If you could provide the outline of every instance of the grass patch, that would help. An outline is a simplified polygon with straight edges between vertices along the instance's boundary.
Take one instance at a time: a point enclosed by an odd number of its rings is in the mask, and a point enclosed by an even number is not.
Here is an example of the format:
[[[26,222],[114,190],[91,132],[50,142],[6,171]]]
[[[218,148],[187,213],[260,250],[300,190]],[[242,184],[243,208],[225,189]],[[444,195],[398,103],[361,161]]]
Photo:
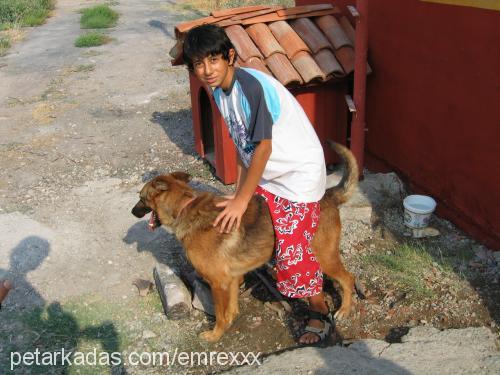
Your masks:
[[[119,17],[118,13],[113,10],[107,5],[98,5],[91,8],[87,8],[83,10],[80,22],[82,29],[92,29],[109,28],[115,26],[117,21]]]
[[[10,352],[34,352],[36,348],[41,353],[70,352],[74,353],[71,358],[73,365],[61,364],[60,357],[57,365],[42,365],[42,358],[40,354],[40,366],[18,366],[13,373],[18,374],[32,373],[39,374],[55,373],[78,374],[122,373],[122,366],[111,362],[105,362],[106,357],[116,352],[126,352],[137,345],[137,337],[142,335],[142,329],[158,330],[151,318],[162,311],[161,302],[157,293],[152,293],[146,297],[126,302],[112,302],[100,296],[84,296],[70,300],[64,303],[54,302],[42,308],[36,308],[20,312],[2,311],[1,317],[0,336],[0,374],[10,373]],[[78,352],[86,354],[95,351],[96,365],[86,362],[85,366],[77,363]]]
[[[434,259],[427,249],[421,245],[417,244],[403,244],[394,248],[389,253],[387,251],[364,255],[362,258],[363,263],[373,267],[379,274],[383,274],[385,278],[403,292],[407,294],[407,299],[410,301],[420,300],[434,296],[434,290],[426,283],[426,278],[431,272],[436,263]],[[444,273],[449,270],[443,269]]]
[[[9,39],[5,37],[0,37],[0,56],[4,56],[6,54],[8,49],[10,48],[11,44]]]
[[[0,29],[11,29],[14,25],[29,26],[35,26],[43,24],[49,15],[50,11],[54,9],[55,0],[0,0]]]
[[[81,48],[86,47],[90,47],[99,46],[109,42],[110,38],[98,32],[91,32],[83,35],[77,38],[75,42],[75,46]]]

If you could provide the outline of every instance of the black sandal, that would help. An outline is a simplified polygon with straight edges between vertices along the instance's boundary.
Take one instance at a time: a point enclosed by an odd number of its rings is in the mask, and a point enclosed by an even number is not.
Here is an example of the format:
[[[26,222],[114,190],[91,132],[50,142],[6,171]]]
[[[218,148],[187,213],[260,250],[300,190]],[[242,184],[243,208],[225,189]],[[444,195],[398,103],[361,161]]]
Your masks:
[[[322,314],[316,311],[308,310],[308,316],[309,320],[314,319],[319,320],[324,323],[324,328],[318,328],[307,325],[303,330],[300,335],[300,337],[307,333],[312,333],[318,336],[319,340],[313,343],[307,344],[309,343],[302,343],[302,345],[316,345],[324,341],[333,331],[335,327],[335,322],[331,310],[326,314]]]

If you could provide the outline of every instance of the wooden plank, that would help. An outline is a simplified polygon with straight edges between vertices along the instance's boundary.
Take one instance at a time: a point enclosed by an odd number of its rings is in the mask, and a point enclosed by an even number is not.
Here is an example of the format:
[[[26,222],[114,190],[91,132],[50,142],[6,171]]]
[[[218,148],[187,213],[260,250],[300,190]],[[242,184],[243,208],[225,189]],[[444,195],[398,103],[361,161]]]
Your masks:
[[[227,16],[232,16],[238,14],[256,11],[266,9],[271,7],[269,6],[247,6],[249,7],[244,7],[225,9],[213,11],[211,13],[212,16],[217,18]]]
[[[259,16],[266,14],[272,13],[278,11],[276,10],[284,9],[284,7],[273,7],[271,8],[262,10],[254,12],[246,13],[238,15],[231,17],[231,20],[242,20]]]
[[[332,14],[339,14],[338,8],[334,7],[335,8],[319,11],[315,11],[307,13],[289,15],[281,16],[277,13],[273,13],[253,18],[244,20],[241,21],[243,26],[250,25],[256,23],[266,23],[284,20],[294,19],[308,17],[313,17]]]
[[[179,24],[175,27],[176,35],[177,36],[184,33],[188,31],[192,28],[204,24],[209,24],[224,20],[224,19],[228,19],[232,16],[231,15],[227,15],[227,16],[217,18],[212,16],[209,16],[186,22]]]
[[[278,15],[283,16],[295,15],[305,13],[330,9],[334,8],[332,4],[319,4],[317,5],[311,5],[299,6],[291,8],[288,8],[278,11]]]

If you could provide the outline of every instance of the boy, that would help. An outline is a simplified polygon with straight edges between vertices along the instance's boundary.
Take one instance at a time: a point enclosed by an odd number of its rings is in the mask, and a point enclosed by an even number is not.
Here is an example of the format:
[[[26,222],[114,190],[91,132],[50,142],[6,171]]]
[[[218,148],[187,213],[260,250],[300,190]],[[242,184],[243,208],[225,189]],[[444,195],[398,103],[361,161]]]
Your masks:
[[[239,227],[242,217],[253,194],[259,194],[265,199],[270,209],[276,236],[277,289],[284,295],[293,298],[307,298],[310,306],[309,323],[298,341],[303,344],[313,344],[326,338],[334,325],[322,292],[322,270],[312,251],[310,244],[317,227],[320,212],[319,201],[325,193],[326,171],[322,147],[314,130],[302,108],[288,90],[272,77],[257,70],[233,67],[236,56],[235,49],[222,28],[208,24],[191,29],[186,36],[184,43],[184,60],[190,70],[203,82],[214,89],[214,97],[238,151],[238,176],[234,195],[219,204],[223,209],[214,222],[214,226],[220,225],[219,230],[227,233]]]

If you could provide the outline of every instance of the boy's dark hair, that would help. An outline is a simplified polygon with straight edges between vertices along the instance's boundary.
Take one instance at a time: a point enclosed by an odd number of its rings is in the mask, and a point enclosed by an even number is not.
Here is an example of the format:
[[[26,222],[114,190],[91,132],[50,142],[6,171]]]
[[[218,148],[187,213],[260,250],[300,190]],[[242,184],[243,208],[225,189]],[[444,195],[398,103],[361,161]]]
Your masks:
[[[229,60],[229,50],[234,48],[223,28],[210,24],[205,24],[191,29],[186,35],[183,46],[183,58],[185,63],[191,71],[193,68],[193,61],[197,59],[202,59],[208,56],[222,54],[222,56],[225,60]]]

